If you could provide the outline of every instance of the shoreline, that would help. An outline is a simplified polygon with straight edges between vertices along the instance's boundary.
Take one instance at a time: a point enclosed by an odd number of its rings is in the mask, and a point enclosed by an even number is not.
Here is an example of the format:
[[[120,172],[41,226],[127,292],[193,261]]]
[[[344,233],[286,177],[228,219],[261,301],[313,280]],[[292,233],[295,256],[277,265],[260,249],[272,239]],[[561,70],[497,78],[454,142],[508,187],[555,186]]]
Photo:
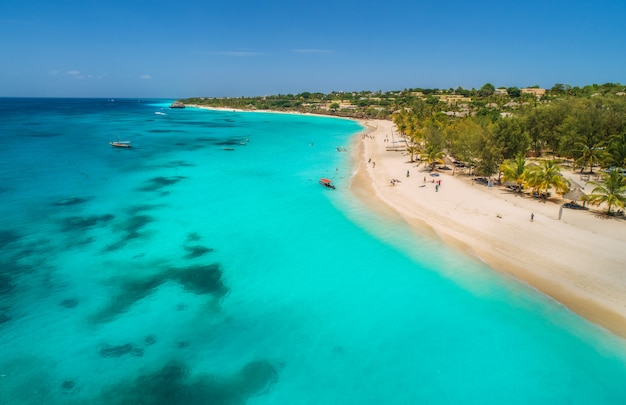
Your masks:
[[[392,132],[395,124],[386,120],[358,120],[366,129],[356,135],[353,141],[351,192],[369,208],[381,213],[381,204],[391,208],[418,234],[434,237],[464,253],[479,259],[495,271],[511,276],[557,301],[582,317],[609,330],[622,338],[626,338],[626,256],[622,253],[626,242],[626,222],[611,218],[607,219],[597,218],[592,212],[564,209],[559,220],[560,204],[550,201],[545,202],[519,195],[499,187],[490,188],[479,184],[473,184],[470,178],[450,171],[439,171],[439,176],[431,177],[429,171],[417,162],[411,163],[404,153],[385,150],[392,143],[384,141]],[[440,180],[442,185],[435,189],[435,180]],[[391,184],[391,179],[400,179],[399,183]],[[406,177],[408,169],[411,177]],[[535,220],[530,220],[531,212]]]
[[[332,118],[350,120],[358,122],[362,121],[352,118],[348,117],[344,117],[332,115],[310,113],[293,111],[262,110],[242,109],[238,108],[218,107],[205,106],[201,105],[190,104],[186,104],[185,107],[202,109],[214,111],[231,112],[258,113],[283,114],[292,115],[314,116],[319,117]]]

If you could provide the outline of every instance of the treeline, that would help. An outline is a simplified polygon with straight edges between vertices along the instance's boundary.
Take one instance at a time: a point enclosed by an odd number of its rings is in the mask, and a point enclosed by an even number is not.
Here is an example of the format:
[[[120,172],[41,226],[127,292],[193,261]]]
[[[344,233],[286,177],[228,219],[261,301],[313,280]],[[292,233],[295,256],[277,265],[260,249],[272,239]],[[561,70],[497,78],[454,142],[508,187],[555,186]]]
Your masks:
[[[626,96],[617,93],[595,94],[587,97],[571,96],[541,100],[521,106],[512,113],[504,113],[496,109],[478,110],[476,114],[458,117],[435,112],[423,105],[418,108],[407,109],[394,113],[392,118],[399,131],[405,135],[410,152],[424,157],[429,161],[445,153],[475,169],[476,174],[490,176],[498,172],[500,165],[506,160],[511,160],[520,155],[550,155],[572,160],[574,168],[591,171],[596,167],[626,167]]]
[[[341,92],[337,91],[326,94],[318,92],[304,92],[296,94],[282,94],[266,96],[228,98],[212,97],[198,97],[179,100],[186,104],[202,105],[216,107],[236,108],[248,110],[270,110],[335,115],[358,118],[367,118],[390,119],[394,112],[407,108],[420,113],[426,111],[432,114],[441,113],[459,113],[482,116],[497,116],[502,111],[511,111],[518,108],[517,104],[525,106],[549,102],[554,99],[571,98],[588,98],[596,95],[611,96],[626,91],[625,86],[618,83],[593,84],[581,87],[564,84],[556,84],[538,99],[535,95],[517,87],[496,87],[489,82],[478,89],[465,89],[461,87],[445,89],[411,88],[398,91],[365,91]],[[451,103],[447,97],[459,96],[469,99]],[[525,89],[539,88],[537,86],[530,86]]]

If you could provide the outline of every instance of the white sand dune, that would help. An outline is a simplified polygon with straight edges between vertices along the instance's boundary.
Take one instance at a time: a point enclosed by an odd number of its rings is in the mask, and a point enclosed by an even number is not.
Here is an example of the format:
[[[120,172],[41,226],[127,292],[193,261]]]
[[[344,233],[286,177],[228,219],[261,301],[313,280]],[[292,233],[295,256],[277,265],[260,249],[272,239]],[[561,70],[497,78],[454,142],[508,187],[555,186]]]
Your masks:
[[[355,137],[355,172],[351,185],[352,190],[367,203],[376,204],[382,202],[392,207],[419,232],[433,231],[443,239],[482,259],[494,269],[512,275],[565,305],[578,314],[626,338],[626,221],[613,218],[606,219],[587,211],[564,209],[559,220],[560,200],[543,202],[496,187],[491,188],[478,184],[472,184],[470,177],[449,171],[440,171],[439,177],[431,177],[425,167],[410,162],[407,153],[387,151],[394,126],[391,121],[371,120],[363,123],[371,129],[368,134]],[[436,192],[434,180],[441,180],[441,185]],[[394,178],[402,182],[391,185]],[[408,169],[411,177],[405,177]],[[531,223],[531,212],[535,217]]]

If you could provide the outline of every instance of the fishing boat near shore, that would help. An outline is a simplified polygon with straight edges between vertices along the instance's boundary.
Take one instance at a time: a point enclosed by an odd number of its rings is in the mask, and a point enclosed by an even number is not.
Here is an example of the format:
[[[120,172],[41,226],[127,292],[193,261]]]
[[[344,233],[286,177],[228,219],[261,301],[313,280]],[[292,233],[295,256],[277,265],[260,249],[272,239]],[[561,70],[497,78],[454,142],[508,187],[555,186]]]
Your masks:
[[[319,184],[327,188],[331,189],[335,189],[335,187],[332,183],[332,181],[326,178],[322,178],[319,180]]]

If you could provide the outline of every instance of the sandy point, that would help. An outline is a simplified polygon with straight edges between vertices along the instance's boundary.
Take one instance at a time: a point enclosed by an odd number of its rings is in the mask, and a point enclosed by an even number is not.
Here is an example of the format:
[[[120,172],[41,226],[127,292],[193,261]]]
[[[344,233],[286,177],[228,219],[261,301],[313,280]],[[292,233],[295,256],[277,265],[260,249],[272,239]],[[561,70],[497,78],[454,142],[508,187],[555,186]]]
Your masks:
[[[418,233],[435,235],[443,240],[482,260],[495,270],[511,275],[563,304],[581,316],[626,338],[626,221],[613,218],[604,219],[588,211],[561,209],[561,200],[542,202],[500,187],[490,187],[472,182],[470,178],[453,170],[438,171],[435,177],[422,165],[410,162],[410,157],[394,146],[401,146],[399,135],[391,121],[381,120],[370,120],[361,122],[368,130],[354,137],[354,173],[351,183],[351,191],[366,204],[378,211],[382,203],[392,208]]]

